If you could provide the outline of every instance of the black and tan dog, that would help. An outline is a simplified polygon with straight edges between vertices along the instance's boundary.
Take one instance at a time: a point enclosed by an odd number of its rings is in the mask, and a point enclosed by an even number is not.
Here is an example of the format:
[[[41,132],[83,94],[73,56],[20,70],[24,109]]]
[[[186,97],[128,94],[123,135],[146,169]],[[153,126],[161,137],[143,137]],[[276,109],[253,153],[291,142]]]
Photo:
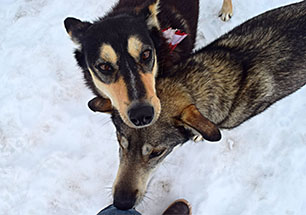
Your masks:
[[[74,18],[68,18],[64,21],[65,27],[72,40],[78,44],[79,48],[75,50],[75,56],[78,63],[83,71],[86,82],[89,88],[97,95],[111,100],[103,100],[110,108],[115,107],[126,124],[132,127],[143,127],[151,124],[158,118],[160,111],[160,102],[155,92],[155,78],[157,74],[162,75],[163,71],[167,71],[172,64],[180,61],[190,54],[194,47],[197,28],[199,5],[199,0],[186,1],[166,0],[120,0],[110,12],[94,23],[84,22]],[[179,29],[189,35],[172,51],[168,49],[169,46],[162,34],[162,30],[168,28]],[[90,101],[88,106],[95,111],[94,107]]]
[[[301,88],[306,82],[306,1],[298,3],[272,10],[254,18],[239,26],[233,30],[197,52],[188,59],[174,67],[175,75],[171,75],[158,79],[156,87],[161,103],[162,110],[159,119],[151,126],[139,129],[134,129],[125,125],[115,109],[112,114],[112,120],[115,125],[120,146],[120,164],[116,180],[113,187],[114,203],[116,207],[123,209],[131,208],[136,204],[140,202],[144,195],[150,174],[157,166],[176,146],[184,143],[196,135],[200,135],[210,141],[218,141],[222,137],[219,128],[231,129],[263,111],[277,101]],[[103,111],[104,107],[97,104],[96,109]]]
[[[79,47],[75,52],[76,60],[83,71],[86,82],[89,88],[97,95],[111,100],[100,100],[109,106],[109,110],[114,106],[118,110],[120,115],[126,124],[132,127],[142,127],[150,125],[158,118],[160,111],[160,102],[155,92],[155,78],[159,73],[159,76],[168,71],[173,64],[179,62],[190,55],[194,47],[196,34],[199,8],[199,0],[185,1],[167,0],[120,0],[114,8],[105,16],[94,23],[84,22],[74,18],[67,18],[64,23],[67,31],[71,38]],[[179,29],[189,35],[173,50],[169,50],[169,46],[162,35],[161,31],[169,27],[175,29]],[[220,14],[222,20],[226,21],[232,17],[232,7],[231,0],[224,0]],[[97,100],[89,101],[89,107],[95,112],[94,106],[91,104]]]

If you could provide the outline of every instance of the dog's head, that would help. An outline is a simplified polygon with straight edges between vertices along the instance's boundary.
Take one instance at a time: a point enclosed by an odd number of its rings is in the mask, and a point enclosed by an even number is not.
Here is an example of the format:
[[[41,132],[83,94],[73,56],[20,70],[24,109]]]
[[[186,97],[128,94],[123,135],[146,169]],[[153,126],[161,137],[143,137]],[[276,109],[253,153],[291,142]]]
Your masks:
[[[114,205],[120,209],[128,209],[133,207],[141,201],[145,194],[148,182],[153,171],[163,160],[177,145],[185,143],[189,139],[195,140],[194,136],[201,136],[205,139],[211,141],[217,141],[222,137],[217,127],[199,112],[195,105],[190,104],[187,102],[178,101],[178,103],[172,102],[166,105],[162,102],[162,110],[159,119],[152,125],[148,127],[137,129],[127,126],[120,117],[117,111],[112,111],[112,120],[116,128],[118,141],[120,146],[120,164],[116,179],[113,188]],[[108,105],[102,98],[96,98],[91,105],[96,105],[96,109],[106,110]],[[160,101],[165,102],[162,96]]]
[[[72,40],[78,45],[75,55],[78,63],[83,69],[87,83],[92,88],[94,92],[105,98],[110,99],[110,103],[117,109],[124,122],[129,126],[137,128],[148,126],[158,119],[160,111],[160,103],[155,91],[155,80],[158,70],[156,51],[159,33],[159,24],[157,19],[158,9],[158,0],[148,0],[142,5],[129,10],[115,13],[110,13],[95,23],[84,22],[74,18],[68,18],[64,21],[65,27]]]

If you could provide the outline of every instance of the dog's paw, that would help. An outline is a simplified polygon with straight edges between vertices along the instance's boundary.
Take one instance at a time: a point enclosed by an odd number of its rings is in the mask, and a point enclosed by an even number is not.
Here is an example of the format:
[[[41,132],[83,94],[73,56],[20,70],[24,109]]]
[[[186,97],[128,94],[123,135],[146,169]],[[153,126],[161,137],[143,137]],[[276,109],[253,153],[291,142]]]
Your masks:
[[[232,10],[228,9],[227,10],[223,8],[220,10],[220,11],[218,16],[220,17],[222,21],[228,21],[233,15],[233,14]]]
[[[197,135],[193,136],[192,140],[195,142],[199,142],[204,140],[204,138],[200,135]]]
[[[232,0],[224,0],[223,3],[222,7],[219,13],[219,17],[220,17],[222,21],[228,21],[233,15],[233,11]]]

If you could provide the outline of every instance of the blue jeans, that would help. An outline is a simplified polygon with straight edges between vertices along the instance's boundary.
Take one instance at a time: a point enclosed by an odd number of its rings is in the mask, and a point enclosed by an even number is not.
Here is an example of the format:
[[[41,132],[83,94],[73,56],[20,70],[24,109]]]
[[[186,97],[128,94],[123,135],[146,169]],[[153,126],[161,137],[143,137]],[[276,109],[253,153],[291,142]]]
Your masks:
[[[126,210],[120,210],[116,208],[112,205],[111,205],[107,207],[98,213],[97,215],[142,215],[134,209]]]

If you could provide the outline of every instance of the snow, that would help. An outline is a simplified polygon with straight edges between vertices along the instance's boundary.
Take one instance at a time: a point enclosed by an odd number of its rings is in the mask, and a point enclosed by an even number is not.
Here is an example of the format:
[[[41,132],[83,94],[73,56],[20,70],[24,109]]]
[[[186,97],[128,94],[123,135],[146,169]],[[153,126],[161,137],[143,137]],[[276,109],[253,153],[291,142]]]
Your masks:
[[[76,1],[26,0],[1,0],[0,9],[0,171],[0,215],[84,214],[92,215],[112,202],[111,189],[118,166],[118,146],[114,129],[108,115],[91,112],[87,107],[87,103],[93,96],[85,86],[80,69],[76,65],[73,55],[74,44],[70,41],[63,26],[63,20],[70,15],[85,20],[93,20],[103,15],[116,1],[80,0]],[[174,199],[185,198],[191,203],[194,215],[302,215],[306,214],[306,87],[275,104],[271,108],[235,129],[229,131],[223,130],[223,140],[214,144],[203,142],[194,143],[189,142],[175,150],[156,171],[149,186],[147,197],[136,209],[147,215],[159,215]],[[258,1],[254,0],[234,0],[234,17],[226,24],[216,17],[223,1],[201,0],[201,7],[197,48],[201,47],[246,20],[267,10],[297,1],[283,0]]]

